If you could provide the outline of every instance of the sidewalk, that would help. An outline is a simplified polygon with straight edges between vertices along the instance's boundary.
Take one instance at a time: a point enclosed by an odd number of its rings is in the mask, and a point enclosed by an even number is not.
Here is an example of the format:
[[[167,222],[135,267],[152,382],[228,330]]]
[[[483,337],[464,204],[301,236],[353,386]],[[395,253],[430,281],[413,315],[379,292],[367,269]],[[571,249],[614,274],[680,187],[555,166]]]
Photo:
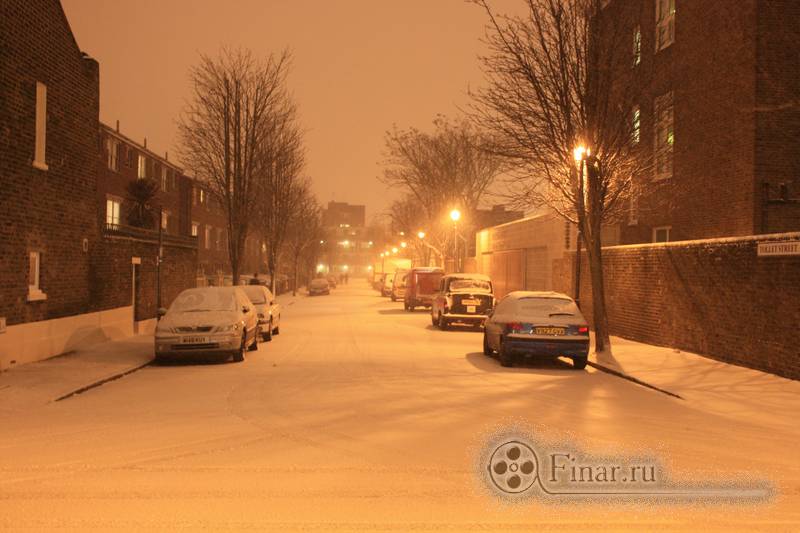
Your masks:
[[[153,358],[153,337],[149,335],[141,335],[120,340],[103,342],[86,349],[37,362],[25,364],[0,373],[0,412],[22,410],[47,404],[91,385],[116,378],[149,364]]]
[[[695,354],[666,347],[652,346],[613,336],[611,340],[612,355],[590,354],[590,364],[600,369],[618,373],[679,396],[692,407],[727,417],[743,420],[755,420],[779,429],[796,428],[796,421],[800,414],[800,382],[783,378],[767,373],[721,362]]]
[[[44,405],[97,384],[116,379],[144,367],[154,359],[153,335],[139,335],[115,341],[106,341],[85,349],[44,360],[19,366],[0,373],[0,413],[23,410]],[[277,301],[286,309],[293,305],[298,298],[305,297],[304,287],[295,297],[289,292],[277,296]]]

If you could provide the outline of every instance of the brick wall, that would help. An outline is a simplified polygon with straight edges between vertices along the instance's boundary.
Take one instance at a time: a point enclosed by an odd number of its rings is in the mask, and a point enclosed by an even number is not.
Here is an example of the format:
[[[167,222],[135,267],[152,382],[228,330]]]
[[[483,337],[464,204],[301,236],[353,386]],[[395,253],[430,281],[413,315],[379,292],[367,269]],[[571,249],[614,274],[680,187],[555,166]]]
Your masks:
[[[102,246],[93,254],[92,267],[92,300],[96,311],[131,305],[133,272],[132,259],[136,256],[141,262],[138,268],[135,314],[135,320],[144,320],[154,318],[157,312],[156,269],[157,243],[125,237],[106,236],[103,240]],[[167,307],[182,290],[196,286],[197,252],[193,247],[166,244],[163,248],[164,252],[161,273],[161,305]]]
[[[800,380],[800,350],[798,346],[798,325],[800,321],[800,257],[757,257],[757,240],[752,237],[725,241],[700,241],[605,248],[603,259],[610,328],[612,334],[651,344],[669,346],[709,356],[715,359],[770,372]],[[573,252],[554,262],[553,275],[555,289],[573,295],[574,257]],[[591,287],[586,254],[582,258],[581,308],[591,321],[592,311]],[[761,240],[792,237],[798,239],[800,234],[785,234],[779,237],[765,235]]]
[[[84,238],[92,248],[99,238],[95,199],[98,150],[99,70],[97,62],[81,55],[58,0],[3,0],[0,4],[0,161],[0,305],[0,316],[6,316],[9,325],[82,313],[89,310],[89,253],[83,251]],[[46,152],[45,161],[50,169],[42,171],[32,165],[35,147],[36,81],[47,85]],[[29,254],[33,250],[41,253],[40,288],[47,296],[46,300],[28,302]]]

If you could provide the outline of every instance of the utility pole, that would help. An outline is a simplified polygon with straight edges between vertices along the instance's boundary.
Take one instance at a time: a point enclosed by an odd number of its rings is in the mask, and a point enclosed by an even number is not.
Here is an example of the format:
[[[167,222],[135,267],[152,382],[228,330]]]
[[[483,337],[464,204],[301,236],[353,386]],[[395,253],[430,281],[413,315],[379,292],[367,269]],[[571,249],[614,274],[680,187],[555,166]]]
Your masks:
[[[156,260],[156,282],[157,310],[162,308],[161,287],[161,267],[163,252],[163,207],[159,207],[158,232],[158,248]]]

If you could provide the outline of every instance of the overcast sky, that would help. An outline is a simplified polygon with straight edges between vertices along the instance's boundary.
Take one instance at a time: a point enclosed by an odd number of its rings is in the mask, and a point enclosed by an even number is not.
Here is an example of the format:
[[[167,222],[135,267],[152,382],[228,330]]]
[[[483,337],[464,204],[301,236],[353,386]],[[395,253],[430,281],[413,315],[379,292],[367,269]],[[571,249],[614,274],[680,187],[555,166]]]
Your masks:
[[[324,203],[334,200],[367,205],[368,218],[383,211],[398,192],[388,191],[376,178],[381,172],[383,133],[394,124],[428,128],[436,113],[453,114],[467,102],[466,87],[481,84],[482,77],[476,58],[480,51],[486,16],[478,7],[460,0],[226,0],[61,0],[80,48],[101,62],[101,120],[112,126],[120,119],[122,132],[140,142],[147,136],[149,149],[176,154],[176,121],[188,92],[188,70],[201,53],[217,54],[221,46],[244,46],[264,55],[289,47],[295,57],[289,83],[297,102],[307,134],[308,173],[313,179],[319,199]],[[519,0],[495,1],[499,11],[520,10]]]

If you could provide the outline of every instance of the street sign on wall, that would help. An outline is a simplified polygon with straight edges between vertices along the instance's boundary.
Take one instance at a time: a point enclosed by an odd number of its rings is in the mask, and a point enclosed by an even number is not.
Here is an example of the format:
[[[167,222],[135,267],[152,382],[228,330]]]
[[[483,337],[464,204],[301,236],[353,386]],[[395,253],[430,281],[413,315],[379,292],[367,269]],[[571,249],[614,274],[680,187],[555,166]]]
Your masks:
[[[800,240],[795,240],[791,241],[779,241],[762,243],[758,243],[757,256],[800,256]]]

